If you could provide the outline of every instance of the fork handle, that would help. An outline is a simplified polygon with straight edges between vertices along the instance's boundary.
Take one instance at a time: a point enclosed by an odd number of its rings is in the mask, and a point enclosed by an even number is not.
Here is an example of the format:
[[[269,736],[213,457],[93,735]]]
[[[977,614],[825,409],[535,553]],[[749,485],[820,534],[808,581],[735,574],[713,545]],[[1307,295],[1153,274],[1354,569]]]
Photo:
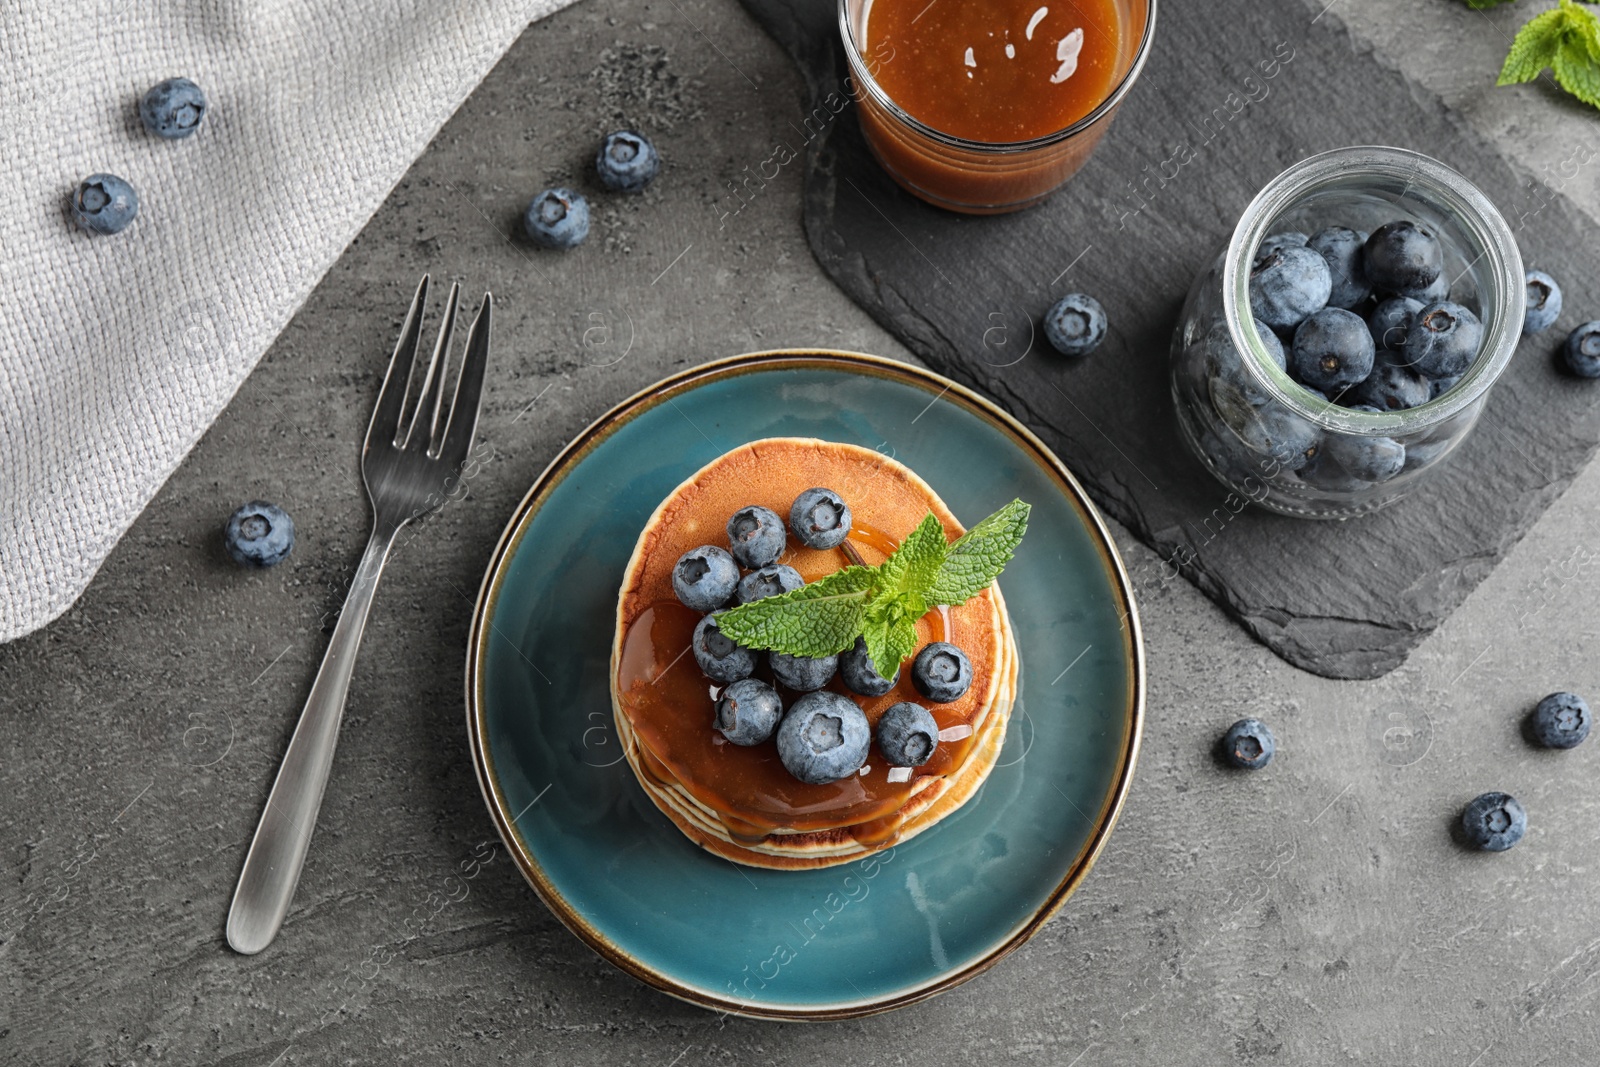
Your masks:
[[[226,941],[239,954],[256,954],[273,941],[285,919],[299,879],[329,775],[356,657],[379,577],[399,528],[374,528],[340,614],[321,665],[269,795],[236,888],[226,926]]]

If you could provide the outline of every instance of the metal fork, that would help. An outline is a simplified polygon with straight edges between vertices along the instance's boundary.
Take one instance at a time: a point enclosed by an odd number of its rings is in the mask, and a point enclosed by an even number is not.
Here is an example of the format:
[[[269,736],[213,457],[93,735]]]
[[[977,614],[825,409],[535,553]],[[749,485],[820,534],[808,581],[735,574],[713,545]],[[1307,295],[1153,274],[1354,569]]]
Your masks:
[[[448,412],[443,409],[444,385],[460,285],[452,285],[436,345],[422,372],[414,410],[408,422],[401,423],[406,400],[419,376],[419,344],[430,279],[425,274],[416,292],[380,392],[362,449],[362,477],[374,510],[373,529],[317,675],[271,791],[242,870],[226,925],[227,942],[237,952],[254,955],[272,942],[283,923],[299,879],[328,778],[356,656],[382,568],[399,531],[412,520],[433,511],[445,501],[468,454],[477,422],[489,342],[492,300],[487,292],[469,332],[465,355]]]

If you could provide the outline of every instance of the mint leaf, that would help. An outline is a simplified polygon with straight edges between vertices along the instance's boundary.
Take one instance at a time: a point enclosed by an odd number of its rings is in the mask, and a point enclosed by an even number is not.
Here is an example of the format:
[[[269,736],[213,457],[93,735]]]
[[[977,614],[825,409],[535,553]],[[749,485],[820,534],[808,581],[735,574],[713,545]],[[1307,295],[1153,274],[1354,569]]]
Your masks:
[[[1587,34],[1576,29],[1566,35],[1549,64],[1558,84],[1569,93],[1591,106],[1600,107],[1600,57],[1600,48],[1591,47]],[[1590,23],[1590,31],[1600,32],[1600,23],[1585,12],[1583,17]]]
[[[881,567],[881,588],[887,592],[924,592],[931,587],[944,562],[950,546],[941,523],[933,513],[929,512],[915,529],[902,542]]]
[[[863,621],[863,637],[875,670],[884,678],[893,678],[903,661],[915,651],[918,644],[916,622],[927,609],[927,604],[914,594],[903,593],[875,602],[869,609]]]
[[[958,605],[975,596],[995,580],[1013,556],[1025,532],[1031,507],[1020,500],[1014,500],[974,526],[948,547],[943,564],[927,591],[926,598],[929,604]]]
[[[1555,55],[1568,19],[1566,9],[1558,6],[1531,19],[1517,32],[1496,83],[1501,86],[1532,81],[1550,64]]]
[[[869,601],[879,585],[878,567],[850,566],[789,592],[742,605],[718,615],[719,630],[737,643],[750,648],[776,650],[790,655],[816,657],[831,655],[851,647],[861,631]]]

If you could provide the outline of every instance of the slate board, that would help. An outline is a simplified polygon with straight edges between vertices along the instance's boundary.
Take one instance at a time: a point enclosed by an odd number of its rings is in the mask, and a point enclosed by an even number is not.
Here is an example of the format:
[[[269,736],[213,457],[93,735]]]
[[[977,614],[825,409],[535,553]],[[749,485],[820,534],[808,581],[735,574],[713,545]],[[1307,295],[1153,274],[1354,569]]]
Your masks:
[[[808,141],[799,115],[785,143],[805,157],[804,225],[812,251],[838,285],[932,368],[995,397],[1060,453],[1102,507],[1154,549],[1277,654],[1308,671],[1334,678],[1374,678],[1395,668],[1484,578],[1590,458],[1600,437],[1600,386],[1560,372],[1555,354],[1568,329],[1600,311],[1600,259],[1594,225],[1565,199],[1520,173],[1433,96],[1382,64],[1330,18],[1316,19],[1298,2],[1195,1],[1163,3],[1149,63],[1088,166],[1045,204],[1017,215],[977,218],[942,212],[901,191],[871,159],[850,106]],[[1555,328],[1524,343],[1494,392],[1476,431],[1425,487],[1383,513],[1345,522],[1296,521],[1250,507],[1233,516],[1224,489],[1183,449],[1168,387],[1168,342],[1190,282],[1221,245],[1251,197],[1284,167],[1318,151],[1354,144],[1393,144],[1427,153],[1462,172],[1491,196],[1516,231],[1526,263],[1552,272],[1564,285],[1566,312]],[[846,84],[834,4],[825,0],[742,0],[798,65],[813,106]],[[1062,293],[1090,291],[1109,309],[1110,336],[1092,358],[1068,364],[1032,335],[1038,318]],[[1197,153],[1169,182],[1160,179],[1161,164],[1186,143]],[[1269,80],[1258,65],[1286,48],[1293,52]],[[1202,133],[1197,124],[1216,109],[1221,117]]]

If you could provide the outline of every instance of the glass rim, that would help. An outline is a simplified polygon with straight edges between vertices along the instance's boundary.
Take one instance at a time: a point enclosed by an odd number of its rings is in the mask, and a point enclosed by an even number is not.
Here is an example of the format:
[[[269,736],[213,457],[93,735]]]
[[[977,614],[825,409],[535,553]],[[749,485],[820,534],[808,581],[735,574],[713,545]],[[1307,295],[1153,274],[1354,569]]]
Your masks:
[[[1464,175],[1425,154],[1391,146],[1363,145],[1330,150],[1299,161],[1271,180],[1253,199],[1238,221],[1224,256],[1222,284],[1225,321],[1246,368],[1270,397],[1323,429],[1356,436],[1408,436],[1444,423],[1476,404],[1499,377],[1515,353],[1525,313],[1526,292],[1523,264],[1513,231],[1493,202]],[[1311,396],[1268,356],[1251,316],[1240,311],[1249,308],[1249,261],[1275,219],[1310,192],[1358,181],[1363,175],[1404,180],[1403,190],[1414,189],[1458,220],[1482,249],[1467,268],[1487,257],[1492,268],[1493,298],[1477,356],[1452,389],[1416,407],[1379,413],[1362,412]]]
[[[1003,154],[1025,152],[1056,144],[1077,135],[1103,119],[1118,105],[1137,79],[1149,54],[1157,18],[1158,0],[1140,0],[1146,8],[1146,24],[1137,50],[1127,71],[1103,101],[1087,114],[1064,128],[1032,139],[1010,142],[989,142],[972,140],[941,131],[913,117],[897,104],[866,69],[849,15],[850,0],[838,0],[838,18],[840,30],[851,72],[864,87],[873,102],[887,111],[898,121],[924,136],[948,146],[976,153]],[[874,1],[866,0],[868,7]]]

